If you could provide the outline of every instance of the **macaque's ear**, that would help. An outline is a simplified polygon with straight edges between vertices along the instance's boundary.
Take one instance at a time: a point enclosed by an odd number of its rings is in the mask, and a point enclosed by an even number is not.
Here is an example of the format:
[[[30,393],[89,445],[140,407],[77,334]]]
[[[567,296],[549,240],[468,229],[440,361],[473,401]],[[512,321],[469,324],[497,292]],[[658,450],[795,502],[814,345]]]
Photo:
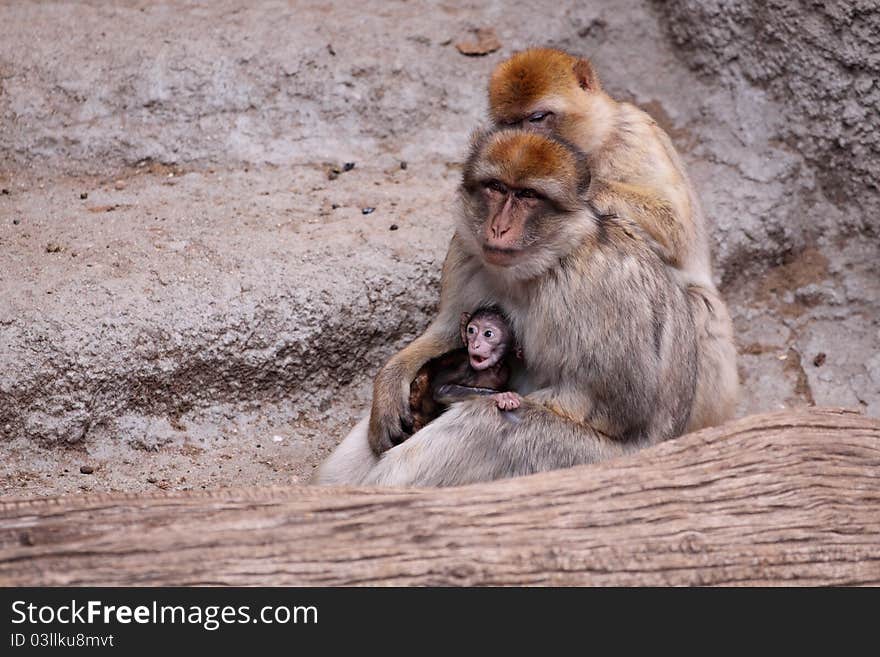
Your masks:
[[[600,88],[598,77],[589,60],[584,59],[580,59],[573,65],[573,71],[580,87],[586,91],[598,91]]]
[[[468,346],[467,334],[466,329],[471,317],[471,313],[463,312],[460,319],[460,333],[463,346]]]

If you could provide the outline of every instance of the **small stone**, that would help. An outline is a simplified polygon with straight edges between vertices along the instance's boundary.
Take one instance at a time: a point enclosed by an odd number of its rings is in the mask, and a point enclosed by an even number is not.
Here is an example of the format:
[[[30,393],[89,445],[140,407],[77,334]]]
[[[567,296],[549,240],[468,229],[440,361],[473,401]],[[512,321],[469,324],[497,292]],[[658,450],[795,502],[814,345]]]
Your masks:
[[[20,220],[16,218],[17,219],[13,219],[13,225],[18,225],[20,224]]]
[[[149,483],[154,484],[157,482],[157,478],[150,476],[152,477],[147,477],[146,481]]]
[[[401,170],[407,170],[408,166],[408,165],[407,161],[401,161],[399,166]]]
[[[355,162],[345,162],[343,166],[343,171],[346,172],[350,171],[355,168],[356,164]]]
[[[82,200],[86,200],[88,197],[88,193],[86,192],[82,192],[81,194],[80,192],[79,198]]]
[[[284,437],[280,435],[273,435],[273,442],[279,443],[283,441],[284,439]]]
[[[11,193],[9,189],[7,188],[2,188],[4,189],[0,190],[0,194],[5,195],[10,195]]]
[[[331,209],[334,210],[335,210],[341,207],[340,204],[334,203],[332,204],[331,205]]]
[[[819,352],[813,360],[814,367],[821,367],[825,362],[827,357],[824,352]]]
[[[473,39],[456,43],[456,47],[461,54],[468,56],[484,56],[497,50],[501,47],[501,43],[496,34],[492,28],[478,28],[473,31]]]
[[[394,231],[398,230],[398,228],[399,228],[397,224],[392,224],[389,226],[389,230]]]
[[[121,180],[117,180],[114,184],[114,188],[118,191],[125,189],[126,185],[125,181]]]
[[[363,207],[361,211],[363,215],[368,215],[374,212],[376,208],[372,207]]]
[[[327,176],[328,180],[333,180],[337,179],[340,173],[339,169],[334,167],[329,170],[328,169]]]
[[[80,472],[83,474],[89,475],[94,473],[94,469],[92,466],[88,465],[82,465],[80,468]]]
[[[63,247],[59,244],[52,242],[48,242],[45,248],[47,253],[59,253],[63,251]]]

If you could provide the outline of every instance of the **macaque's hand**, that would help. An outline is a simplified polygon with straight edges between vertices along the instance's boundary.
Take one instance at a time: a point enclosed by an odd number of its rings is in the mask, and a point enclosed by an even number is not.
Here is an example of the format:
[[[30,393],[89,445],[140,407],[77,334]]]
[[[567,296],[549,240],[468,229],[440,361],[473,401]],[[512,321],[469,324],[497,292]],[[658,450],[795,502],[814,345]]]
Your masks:
[[[403,381],[399,369],[392,366],[386,366],[375,379],[373,399],[369,423],[368,440],[370,447],[375,454],[379,455],[406,440],[412,433],[413,418],[411,413],[409,391],[411,381]]]
[[[495,401],[498,408],[502,410],[513,410],[519,408],[522,402],[522,397],[515,392],[504,392],[493,395],[492,397]]]

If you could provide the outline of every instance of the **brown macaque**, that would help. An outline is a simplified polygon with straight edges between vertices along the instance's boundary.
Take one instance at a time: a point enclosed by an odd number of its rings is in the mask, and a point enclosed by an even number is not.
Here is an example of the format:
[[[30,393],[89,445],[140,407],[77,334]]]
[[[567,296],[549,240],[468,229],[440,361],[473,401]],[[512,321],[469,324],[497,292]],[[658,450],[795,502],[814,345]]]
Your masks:
[[[659,255],[644,231],[627,217],[600,214],[585,197],[591,179],[584,154],[566,142],[519,130],[500,130],[476,134],[460,187],[461,212],[443,269],[439,314],[421,337],[389,360],[376,378],[371,416],[358,423],[312,478],[316,483],[412,486],[451,486],[528,474],[608,459],[682,434],[691,419],[699,366],[698,336],[693,322],[703,302],[692,297]],[[460,401],[405,441],[399,440],[402,425],[413,423],[409,406],[410,384],[425,363],[459,346],[460,313],[489,304],[503,308],[523,356],[523,368],[516,373],[514,388],[523,396],[518,409],[500,413],[495,399],[477,398]]]
[[[623,215],[639,225],[666,264],[681,273],[680,279],[693,297],[703,300],[704,309],[698,318],[701,358],[696,406],[689,431],[723,422],[733,416],[738,396],[738,380],[732,322],[712,279],[711,259],[704,216],[684,166],[668,135],[646,112],[628,103],[617,101],[605,92],[590,61],[555,49],[537,48],[519,52],[496,66],[490,78],[488,90],[490,116],[496,126],[521,129],[563,139],[584,152],[592,178],[587,196],[599,213]]]
[[[437,417],[453,403],[480,396],[490,396],[501,410],[514,410],[521,404],[522,398],[515,392],[506,390],[510,379],[512,362],[516,356],[517,350],[510,326],[501,309],[492,307],[479,309],[472,313],[463,313],[460,322],[463,348],[443,355],[428,362],[419,371],[411,385],[409,402],[412,419],[412,433],[417,432]]]

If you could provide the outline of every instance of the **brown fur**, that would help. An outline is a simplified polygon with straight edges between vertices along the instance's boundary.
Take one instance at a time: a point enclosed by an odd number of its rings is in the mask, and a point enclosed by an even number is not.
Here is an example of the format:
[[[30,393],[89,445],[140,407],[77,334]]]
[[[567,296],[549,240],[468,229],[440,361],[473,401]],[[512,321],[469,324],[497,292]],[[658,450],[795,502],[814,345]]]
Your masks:
[[[431,360],[422,367],[411,384],[409,402],[412,419],[412,433],[417,432],[442,414],[449,405],[438,400],[438,392],[444,385],[449,384],[485,391],[485,393],[506,391],[510,375],[510,366],[506,360],[493,367],[482,371],[476,371],[469,367],[467,349],[460,349]],[[460,396],[459,400],[465,400],[468,396]]]
[[[512,365],[518,358],[518,351],[509,323],[502,309],[495,307],[485,307],[461,315],[459,324],[462,348],[428,361],[418,372],[410,387],[409,406],[412,419],[411,433],[417,432],[437,417],[452,403],[478,396],[488,396],[498,392],[506,391]],[[468,326],[475,326],[478,332],[488,328],[495,331],[497,342],[490,346],[490,352],[475,347],[475,336],[469,336]],[[486,357],[498,357],[498,362],[483,369],[477,370],[471,366],[470,357],[472,344],[475,349],[474,353]]]
[[[562,144],[558,142],[541,139],[539,135],[529,134],[522,139],[505,139],[504,133],[496,133],[489,138],[485,147],[486,160],[494,164],[500,172],[500,176],[508,183],[526,187],[533,181],[549,178],[561,180],[564,187],[577,189],[578,168],[576,160],[572,159]]]

